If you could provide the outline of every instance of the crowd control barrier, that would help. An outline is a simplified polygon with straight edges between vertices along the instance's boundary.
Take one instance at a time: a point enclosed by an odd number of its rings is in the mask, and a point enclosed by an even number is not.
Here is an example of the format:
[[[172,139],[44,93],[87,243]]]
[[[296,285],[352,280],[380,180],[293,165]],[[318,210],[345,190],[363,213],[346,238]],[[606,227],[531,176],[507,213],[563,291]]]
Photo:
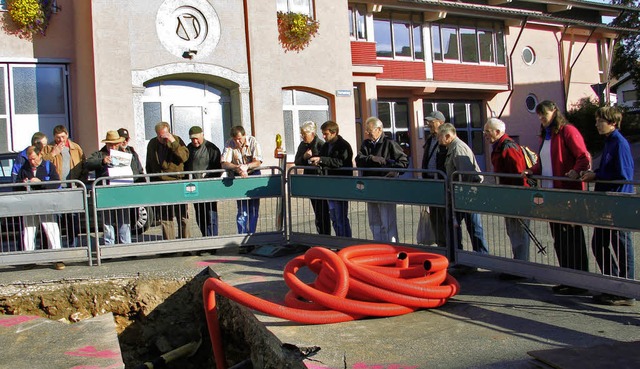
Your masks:
[[[284,181],[282,169],[275,167],[260,167],[261,175],[253,175],[246,178],[228,176],[224,170],[210,171],[166,173],[161,175],[182,176],[186,179],[170,181],[153,181],[158,175],[139,175],[133,179],[144,178],[149,182],[139,180],[126,182],[117,177],[96,179],[92,196],[94,216],[95,239],[98,244],[98,264],[104,259],[122,257],[181,252],[193,252],[230,247],[257,245],[268,243],[286,244],[283,221],[284,215]],[[260,204],[256,230],[251,233],[239,233],[237,227],[237,201],[256,199]],[[123,243],[118,232],[120,225],[131,221],[142,209],[146,209],[151,227],[141,232],[131,228],[131,243]],[[200,209],[208,214],[214,203],[217,208],[217,231],[211,234],[202,233],[194,213]],[[174,229],[175,239],[164,239],[160,219],[170,217],[171,212],[175,212]],[[105,222],[114,224],[115,235],[113,244],[105,244]],[[189,238],[183,238],[181,227],[188,228]],[[219,177],[201,178],[206,174],[214,174]],[[182,226],[181,217],[186,221]]]
[[[517,275],[535,278],[536,280],[579,287],[595,291],[636,298],[640,298],[640,282],[632,275],[623,277],[604,275],[594,256],[592,249],[592,239],[595,227],[615,230],[630,231],[635,247],[635,258],[628,257],[625,261],[638,265],[640,238],[638,216],[640,212],[640,196],[633,194],[555,189],[551,188],[496,185],[496,173],[483,173],[485,179],[483,183],[460,182],[460,175],[470,173],[458,172],[451,177],[452,212],[480,214],[484,228],[484,233],[489,249],[489,255],[472,251],[469,234],[463,226],[462,249],[456,249],[454,257],[457,263]],[[586,248],[579,247],[573,257],[587,261],[588,271],[560,267],[549,223],[558,223],[560,227],[574,230],[562,244],[564,248],[572,240],[585,239]],[[514,260],[510,240],[505,229],[505,218],[510,218],[528,225],[524,230],[530,243],[528,260]],[[566,178],[535,176],[539,182],[547,180],[572,181]],[[520,177],[516,175],[500,174],[501,177]],[[638,186],[640,182],[620,182]],[[579,226],[573,228],[566,225]],[[612,264],[619,261],[611,260]]]
[[[90,248],[87,191],[82,181],[56,181],[46,182],[47,186],[62,187],[53,189],[34,189],[30,183],[8,184],[0,185],[0,265],[19,265],[45,263],[86,261],[91,266],[92,262]]]
[[[396,203],[398,236],[397,244],[429,247],[431,252],[447,255],[447,247],[436,247],[432,235],[420,234],[421,217],[429,219],[428,208],[441,210],[443,214],[447,214],[448,204],[445,175],[441,171],[399,170],[399,177],[359,176],[361,168],[341,168],[345,175],[302,174],[304,170],[316,172],[317,168],[295,166],[288,169],[288,206],[289,242],[311,246],[320,245],[337,248],[374,241],[368,218],[367,202]],[[322,201],[331,200],[347,201],[349,208],[348,214],[353,237],[337,237],[334,227],[327,223],[327,219],[317,221],[310,199]],[[367,171],[388,173],[389,169],[366,168]],[[444,218],[448,215],[435,219],[439,226],[447,226]],[[427,172],[433,179],[417,179]],[[328,234],[320,234],[320,228],[328,229]]]

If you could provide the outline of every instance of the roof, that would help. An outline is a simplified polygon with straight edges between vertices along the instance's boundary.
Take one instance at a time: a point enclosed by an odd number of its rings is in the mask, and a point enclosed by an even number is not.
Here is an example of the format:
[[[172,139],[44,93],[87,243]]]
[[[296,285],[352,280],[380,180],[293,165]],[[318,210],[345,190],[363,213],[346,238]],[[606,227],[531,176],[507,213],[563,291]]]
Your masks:
[[[636,33],[640,32],[638,29],[613,26],[608,25],[604,23],[592,22],[576,19],[556,16],[549,12],[515,7],[519,3],[534,3],[575,5],[581,8],[599,11],[603,11],[608,10],[617,14],[625,9],[631,9],[635,11],[640,11],[640,8],[616,6],[590,2],[586,1],[540,0],[523,0],[508,2],[504,2],[510,6],[491,5],[480,3],[440,0],[399,0],[399,3],[422,5],[428,6],[428,11],[449,11],[455,14],[467,14],[479,12],[499,18],[522,19],[535,20],[559,24],[566,26],[572,26],[591,29],[598,29],[619,32],[625,32]]]

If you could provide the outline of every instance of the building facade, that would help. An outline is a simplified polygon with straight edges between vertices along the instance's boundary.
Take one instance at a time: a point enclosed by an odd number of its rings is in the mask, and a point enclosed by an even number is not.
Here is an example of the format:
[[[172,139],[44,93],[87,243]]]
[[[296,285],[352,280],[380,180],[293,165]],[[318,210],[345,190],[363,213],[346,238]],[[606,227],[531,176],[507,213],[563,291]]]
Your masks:
[[[535,144],[538,121],[534,111],[536,102],[549,99],[567,107],[584,96],[596,96],[592,85],[607,83],[611,48],[620,30],[601,24],[601,16],[615,16],[622,8],[579,1],[474,1],[400,0],[378,1],[315,0],[147,0],[95,0],[87,1],[57,0],[46,35],[24,40],[6,30],[10,24],[6,1],[0,1],[5,32],[0,32],[0,151],[22,151],[36,130],[50,135],[55,124],[68,125],[72,138],[89,151],[97,150],[106,130],[129,128],[133,143],[143,158],[147,143],[153,136],[156,122],[168,121],[176,134],[187,140],[189,126],[201,125],[207,138],[222,147],[231,126],[241,125],[262,143],[266,165],[278,164],[272,154],[276,134],[282,134],[290,163],[300,139],[298,126],[306,120],[339,122],[341,135],[358,148],[363,134],[361,125],[369,115],[378,115],[385,124],[385,133],[402,142],[413,159],[413,167],[419,167],[426,130],[422,118],[432,110],[440,110],[458,128],[460,137],[467,141],[483,164],[489,162],[481,128],[488,117],[499,116],[508,123],[508,132],[526,144]],[[307,14],[319,23],[319,32],[304,50],[286,52],[278,41],[278,11]]]

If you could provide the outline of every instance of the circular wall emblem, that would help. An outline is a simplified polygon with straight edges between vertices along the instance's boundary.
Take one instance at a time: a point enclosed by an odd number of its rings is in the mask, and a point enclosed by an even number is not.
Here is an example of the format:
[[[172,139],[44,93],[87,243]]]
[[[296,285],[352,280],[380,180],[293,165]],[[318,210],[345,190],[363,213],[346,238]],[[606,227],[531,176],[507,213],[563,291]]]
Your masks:
[[[218,16],[209,2],[205,0],[166,0],[159,8],[156,20],[156,29],[160,41],[167,50],[176,56],[187,59],[197,59],[208,55],[216,46],[220,37],[220,24]]]

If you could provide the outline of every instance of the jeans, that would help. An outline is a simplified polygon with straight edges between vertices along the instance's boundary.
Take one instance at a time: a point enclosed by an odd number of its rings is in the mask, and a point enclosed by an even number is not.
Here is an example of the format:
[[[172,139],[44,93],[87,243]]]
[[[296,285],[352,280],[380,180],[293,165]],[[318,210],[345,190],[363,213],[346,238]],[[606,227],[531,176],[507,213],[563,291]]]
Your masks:
[[[462,249],[462,231],[461,224],[463,219],[464,219],[466,227],[472,242],[472,247],[474,251],[484,254],[488,254],[489,252],[486,241],[484,237],[484,233],[480,215],[476,213],[468,213],[456,212],[455,216],[458,226],[454,228],[457,236],[457,249]]]
[[[239,234],[251,234],[256,232],[256,229],[258,220],[260,201],[260,199],[251,199],[247,200],[237,200],[237,229]]]
[[[603,274],[622,278],[635,279],[633,238],[631,232],[627,231],[621,231],[595,227],[592,242],[592,250],[598,264]]]
[[[398,235],[396,211],[396,203],[371,203],[371,202],[367,204],[369,225],[373,235],[373,239],[380,242],[398,242]]]
[[[588,271],[588,264],[586,243],[582,226],[551,222],[550,227],[554,243],[554,247],[560,267],[569,268],[577,270]]]
[[[196,221],[201,232],[203,237],[209,237],[218,235],[218,225],[217,202],[211,202],[209,203],[195,203],[194,206],[195,211]]]
[[[111,245],[116,243],[115,225],[118,227],[118,243],[125,244],[131,243],[131,235],[130,214],[129,209],[121,209],[117,210],[105,211],[103,215],[103,236],[105,245]]]
[[[530,223],[530,219],[522,219],[505,217],[505,226],[507,234],[510,240],[514,259],[523,260],[527,261],[529,257],[530,238],[524,227],[528,227]]]
[[[348,201],[342,201],[328,200],[330,219],[331,219],[336,236],[343,237],[352,237],[352,232],[348,216]]]

